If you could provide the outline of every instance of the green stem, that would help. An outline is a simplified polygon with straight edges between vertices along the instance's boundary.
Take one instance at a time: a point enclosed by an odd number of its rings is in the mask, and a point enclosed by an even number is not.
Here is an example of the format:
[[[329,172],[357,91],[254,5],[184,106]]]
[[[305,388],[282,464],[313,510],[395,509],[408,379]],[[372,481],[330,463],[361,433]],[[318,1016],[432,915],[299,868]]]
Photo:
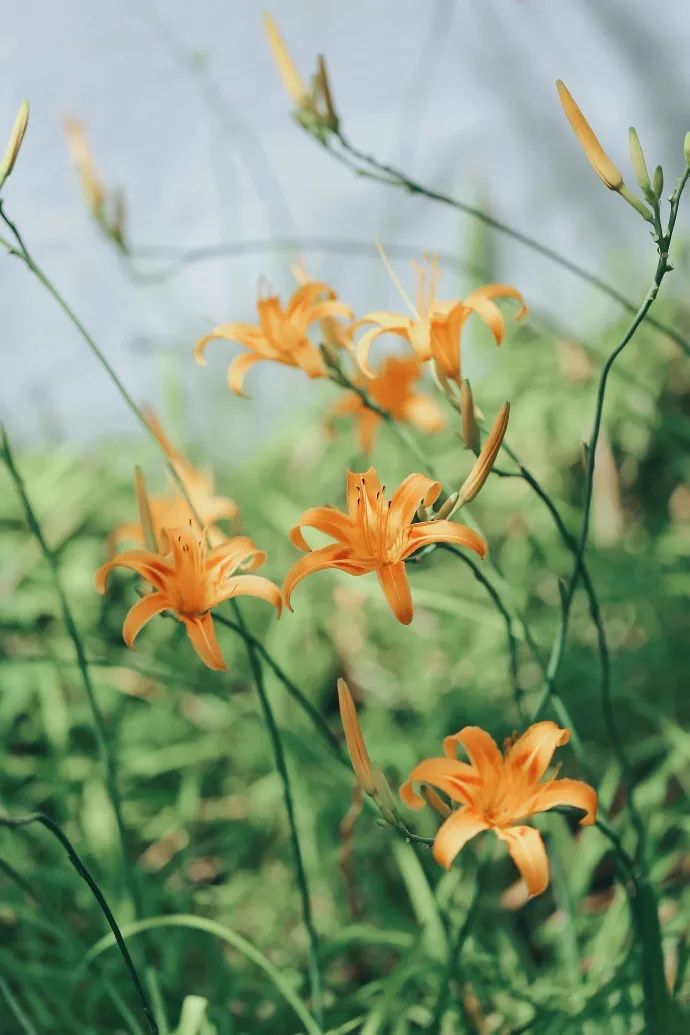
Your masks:
[[[54,836],[64,849],[71,863],[89,888],[114,937],[141,1006],[149,1029],[152,1035],[158,1035],[158,1027],[138,973],[115,918],[106,900],[97,883],[81,859],[73,845],[58,825],[45,815],[38,813],[15,819],[0,814],[0,825],[13,829],[19,829],[38,822]]]
[[[373,157],[360,151],[339,131],[336,135],[344,151],[360,165],[346,164],[357,173],[366,177],[372,175],[364,166],[377,171],[378,175],[372,177],[388,184],[451,207],[481,222],[485,225],[512,239],[564,269],[609,297],[628,312],[635,313],[637,306],[614,286],[538,240],[496,219],[477,207],[418,183],[399,170],[380,162]],[[686,354],[690,355],[690,343],[674,328],[652,317],[648,322],[679,346]],[[326,143],[325,148],[336,157],[345,158]]]
[[[129,838],[123,815],[122,802],[117,782],[115,763],[108,745],[104,720],[91,679],[89,668],[81,637],[62,583],[57,557],[45,538],[41,525],[27,493],[23,479],[16,465],[6,429],[2,426],[2,441],[3,459],[20,498],[28,526],[37,541],[49,568],[62,613],[64,623],[74,648],[78,666],[91,711],[97,746],[105,774],[106,784],[113,807],[120,843],[124,867],[124,874],[136,916],[140,917],[143,913],[140,891],[129,861]]]
[[[309,944],[309,973],[313,1008],[318,1025],[323,1027],[323,1006],[318,957],[318,937],[314,924],[307,878],[302,855],[287,764],[280,734],[265,687],[261,663],[236,600],[230,601],[235,613],[237,625],[243,637],[263,715],[270,739],[275,762],[282,784],[284,802],[289,824],[296,874],[301,900],[303,917]]]

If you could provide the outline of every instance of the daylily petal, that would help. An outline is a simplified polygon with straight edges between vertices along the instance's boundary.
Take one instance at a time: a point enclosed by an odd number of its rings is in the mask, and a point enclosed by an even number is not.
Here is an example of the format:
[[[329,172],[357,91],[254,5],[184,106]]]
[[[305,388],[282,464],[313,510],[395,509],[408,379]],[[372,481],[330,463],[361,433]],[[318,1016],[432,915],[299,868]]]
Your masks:
[[[252,539],[247,536],[236,536],[225,540],[210,551],[207,558],[207,564],[210,569],[220,565],[226,565],[228,570],[240,568],[246,571],[253,571],[265,563],[267,556],[266,552],[257,548]]]
[[[462,745],[470,759],[470,763],[475,767],[482,780],[497,780],[503,768],[503,757],[493,738],[484,730],[476,726],[466,726],[454,735],[444,738],[443,743],[444,752],[450,758],[456,758],[457,743]]]
[[[425,805],[425,799],[414,790],[414,783],[425,783],[441,789],[453,800],[465,805],[472,803],[472,788],[477,786],[478,781],[477,774],[467,763],[445,757],[436,757],[423,760],[414,768],[400,789],[401,798],[407,806],[418,811]]]
[[[334,299],[316,303],[309,311],[309,323],[310,325],[320,320],[331,318],[338,318],[351,319],[353,316],[352,309],[345,303],[339,300]]]
[[[398,318],[398,322],[391,322],[389,326],[378,326],[364,333],[357,344],[355,352],[357,363],[364,374],[369,378],[375,378],[375,373],[368,365],[368,358],[371,347],[377,338],[388,333],[400,336],[409,340],[409,329],[410,321],[404,322],[404,318]],[[375,314],[380,316],[385,314]]]
[[[487,284],[470,293],[464,301],[464,304],[474,310],[477,314],[489,327],[498,346],[502,343],[505,332],[505,320],[499,308],[491,299],[498,297],[509,297],[517,300],[521,307],[515,318],[520,320],[526,313],[523,296],[514,287],[504,284]]]
[[[506,767],[527,775],[531,781],[540,781],[550,764],[554,751],[569,741],[569,730],[558,727],[556,723],[549,720],[545,720],[534,724],[510,747],[505,756]]]
[[[354,529],[352,520],[349,516],[334,508],[326,506],[311,508],[304,512],[298,523],[289,533],[290,541],[297,547],[305,552],[310,552],[311,548],[302,535],[301,528],[306,527],[313,528],[335,539],[340,543],[347,546],[351,545]]]
[[[469,808],[463,807],[450,815],[441,826],[436,835],[433,847],[433,856],[439,864],[449,869],[454,859],[467,842],[488,827],[486,820],[478,813]]]
[[[379,582],[394,615],[400,623],[407,625],[413,620],[413,607],[410,588],[405,569],[405,565],[402,561],[396,564],[389,564],[377,569]]]
[[[355,519],[360,512],[361,505],[358,501],[363,490],[369,507],[375,507],[377,499],[383,491],[383,487],[375,469],[371,466],[366,472],[355,472],[348,470],[346,478],[346,497],[349,517]]]
[[[129,648],[134,649],[134,641],[141,630],[151,619],[171,606],[169,599],[165,594],[154,592],[143,597],[132,606],[125,619],[122,632],[124,641]]]
[[[415,523],[410,527],[408,535],[408,544],[404,553],[404,558],[408,558],[415,552],[422,547],[435,543],[447,542],[472,549],[483,559],[486,555],[488,547],[486,542],[482,536],[466,526],[449,520],[432,521]]]
[[[215,606],[222,601],[237,596],[251,596],[263,599],[273,605],[277,609],[279,616],[282,610],[283,600],[281,590],[272,582],[263,576],[244,574],[228,578],[221,586],[213,604]]]
[[[233,359],[228,368],[227,373],[227,382],[231,391],[238,395],[243,395],[243,386],[245,378],[248,372],[256,363],[261,361],[264,357],[250,353],[242,353]]]
[[[224,671],[227,667],[216,638],[215,629],[211,613],[207,613],[201,616],[192,618],[182,615],[180,617],[184,624],[189,638],[198,656],[211,669],[217,671]]]
[[[433,504],[441,493],[442,487],[441,483],[423,474],[413,473],[406,477],[392,495],[389,518],[389,526],[392,535],[394,529],[403,529],[411,524],[420,503],[427,507]]]
[[[291,603],[291,595],[298,584],[310,574],[330,568],[337,568],[354,575],[361,575],[372,569],[358,562],[347,548],[337,543],[332,545],[310,552],[296,562],[288,572],[283,583],[283,595],[285,604],[289,610],[293,610]]]
[[[376,431],[382,419],[374,412],[368,409],[364,409],[359,416],[357,422],[357,434],[359,446],[363,454],[368,455],[371,451]]]
[[[535,828],[523,825],[505,828],[494,827],[497,836],[506,843],[511,856],[526,883],[530,896],[541,894],[549,885],[549,868],[547,855],[541,835]]]
[[[529,811],[527,815],[543,812],[555,807],[564,805],[583,810],[585,814],[580,820],[581,825],[592,825],[596,819],[598,799],[596,790],[585,782],[568,778],[562,778],[548,781],[540,786],[529,804]]]
[[[95,582],[96,588],[101,595],[105,592],[108,576],[114,567],[123,567],[135,572],[155,587],[160,588],[162,578],[171,572],[171,566],[162,556],[147,550],[139,550],[135,549],[117,554],[107,562],[98,568],[95,574]]]
[[[292,295],[286,307],[287,312],[291,315],[297,310],[303,308],[312,308],[323,295],[327,301],[335,298],[335,293],[329,285],[323,282],[313,281],[309,280],[299,286]]]
[[[444,418],[440,409],[435,400],[422,394],[410,395],[404,404],[404,414],[406,419],[421,430],[430,433],[440,430],[445,424]]]
[[[196,361],[199,365],[206,365],[204,353],[209,341],[221,339],[245,343],[247,339],[256,334],[256,326],[246,323],[230,322],[216,327],[208,334],[199,339],[195,345],[193,354]]]

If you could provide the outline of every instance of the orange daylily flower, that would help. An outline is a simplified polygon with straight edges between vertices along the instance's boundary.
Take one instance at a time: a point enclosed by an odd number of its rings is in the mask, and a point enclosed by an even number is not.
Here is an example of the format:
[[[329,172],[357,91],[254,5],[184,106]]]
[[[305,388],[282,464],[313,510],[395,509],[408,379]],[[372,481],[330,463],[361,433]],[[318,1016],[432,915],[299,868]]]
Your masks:
[[[418,782],[435,786],[460,806],[443,823],[435,838],[433,853],[437,862],[447,868],[468,841],[482,831],[490,829],[503,841],[526,883],[530,896],[542,893],[549,884],[548,860],[541,836],[537,830],[518,821],[561,805],[571,806],[583,810],[582,825],[592,825],[596,820],[597,796],[595,789],[584,782],[572,779],[543,779],[556,748],[568,743],[570,733],[549,720],[534,723],[502,753],[491,736],[479,727],[468,726],[443,740],[444,756],[425,760],[415,767],[400,791],[403,801],[414,810],[423,807],[425,801],[412,786]],[[456,760],[457,744],[462,744],[470,763]]]
[[[327,373],[320,351],[309,339],[308,331],[314,323],[333,317],[352,319],[352,312],[346,304],[337,299],[335,291],[323,282],[309,281],[299,286],[284,307],[277,296],[262,298],[257,303],[259,321],[257,325],[237,322],[222,324],[198,341],[194,350],[195,359],[201,365],[205,365],[204,351],[209,342],[215,339],[223,339],[238,342],[249,350],[234,359],[228,369],[228,384],[232,391],[241,395],[245,376],[250,368],[258,362],[269,360],[302,369],[310,378],[324,377]]]
[[[171,443],[157,417],[151,410],[145,410],[144,414],[148,425],[160,444],[171,465],[184,487],[190,502],[174,486],[170,493],[160,496],[154,496],[147,500],[157,546],[160,550],[162,543],[162,536],[165,529],[192,526],[197,532],[201,531],[197,517],[206,529],[210,543],[215,546],[226,538],[216,523],[221,520],[234,518],[238,512],[237,504],[230,498],[215,495],[213,473],[200,471]],[[118,525],[110,535],[108,541],[109,549],[113,549],[126,540],[143,545],[147,543],[142,523],[134,522]]]
[[[363,473],[347,472],[347,514],[333,507],[317,507],[306,510],[290,533],[290,540],[307,555],[296,562],[286,576],[283,587],[286,605],[291,609],[291,593],[308,574],[329,568],[335,568],[356,576],[375,571],[392,612],[401,623],[409,625],[413,616],[413,607],[404,562],[420,548],[435,542],[449,542],[474,549],[482,558],[487,552],[486,542],[480,535],[465,526],[446,520],[420,521],[413,524],[418,505],[430,506],[438,497],[442,488],[440,483],[420,473],[410,474],[388,500],[374,467]],[[337,540],[334,544],[312,551],[302,533],[302,527],[314,528]]]
[[[433,433],[445,425],[441,410],[433,398],[413,390],[413,386],[419,379],[423,370],[422,364],[416,358],[388,357],[372,380],[358,379],[355,383],[364,386],[372,400],[397,420],[410,422],[423,431]],[[352,415],[356,417],[359,446],[364,453],[370,452],[376,430],[382,419],[376,412],[370,409],[356,393],[350,393],[333,407],[331,415],[338,416]]]
[[[238,570],[251,573],[265,561],[266,553],[256,547],[249,537],[239,535],[209,549],[204,538],[187,527],[165,530],[163,537],[163,553],[144,550],[130,550],[118,554],[98,569],[95,578],[97,591],[104,594],[108,576],[114,567],[124,567],[135,572],[153,587],[153,591],[136,602],[126,616],[123,627],[123,638],[128,647],[134,649],[135,638],[146,623],[164,611],[171,611],[184,625],[197,655],[212,670],[224,670],[226,665],[216,639],[211,610],[225,600],[242,595],[258,597],[269,602],[281,613],[282,599],[280,589],[266,578],[252,574],[235,574]]]
[[[436,291],[439,273],[438,265],[433,262],[428,273],[423,266],[414,266],[417,277],[417,293],[416,304],[412,303],[395,277],[395,281],[410,311],[410,316],[388,311],[373,311],[359,319],[358,325],[372,323],[378,325],[363,334],[357,346],[357,359],[362,370],[369,378],[374,376],[368,365],[369,352],[375,340],[383,334],[392,334],[404,338],[414,349],[420,361],[433,361],[441,377],[461,384],[461,338],[464,325],[474,312],[486,323],[493,335],[497,345],[502,343],[505,333],[505,319],[493,299],[499,297],[509,297],[517,300],[521,305],[515,319],[521,319],[527,311],[521,294],[513,287],[503,284],[488,284],[473,291],[464,300],[442,301],[437,298]]]

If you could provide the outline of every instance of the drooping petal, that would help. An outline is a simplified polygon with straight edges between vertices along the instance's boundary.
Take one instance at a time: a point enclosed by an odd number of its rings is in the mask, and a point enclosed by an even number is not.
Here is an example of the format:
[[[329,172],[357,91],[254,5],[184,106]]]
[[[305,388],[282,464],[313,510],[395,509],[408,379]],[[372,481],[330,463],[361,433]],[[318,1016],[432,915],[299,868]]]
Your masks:
[[[523,297],[519,291],[510,285],[502,284],[489,284],[481,287],[472,292],[464,301],[465,305],[475,311],[480,318],[487,324],[493,335],[497,345],[502,343],[505,333],[505,320],[499,308],[491,299],[498,297],[509,297],[518,301],[521,307],[515,318],[520,319],[527,313]]]
[[[499,779],[503,770],[503,757],[493,738],[484,730],[476,726],[466,726],[457,733],[443,739],[443,748],[446,755],[450,758],[455,758],[458,744],[462,745],[483,783],[491,784]]]
[[[351,545],[354,530],[352,520],[349,516],[334,508],[326,506],[311,508],[304,512],[296,525],[289,533],[290,541],[297,547],[305,552],[310,552],[311,548],[302,535],[301,528],[306,527],[312,528],[329,536],[344,545]]]
[[[212,615],[207,611],[204,615],[192,618],[183,615],[179,615],[184,624],[189,638],[197,654],[207,667],[215,671],[221,671],[227,668],[217,640]]]
[[[357,343],[355,353],[357,362],[361,370],[367,377],[372,378],[376,376],[374,371],[368,366],[368,357],[372,346],[376,339],[385,334],[393,334],[409,340],[409,331],[411,324],[410,320],[397,314],[380,312],[370,314],[357,323],[375,322],[379,325],[365,332]]]
[[[536,782],[541,779],[548,768],[555,750],[569,741],[569,730],[560,728],[557,724],[549,720],[534,723],[507,751],[505,758],[506,767],[527,775],[529,779]]]
[[[129,648],[134,649],[134,641],[144,625],[154,617],[170,607],[169,598],[165,594],[154,592],[145,596],[135,603],[126,616],[123,626],[123,640]]]
[[[230,322],[216,327],[208,334],[199,339],[195,345],[193,354],[196,361],[199,365],[206,365],[205,350],[210,341],[220,339],[235,341],[244,344],[258,333],[256,325],[246,323]]]
[[[581,825],[592,825],[596,819],[598,799],[596,790],[585,782],[568,778],[562,778],[547,781],[538,788],[529,804],[529,811],[526,815],[542,812],[558,806],[568,806],[580,809],[585,813],[580,821]]]
[[[526,883],[530,896],[541,894],[549,885],[549,868],[547,855],[541,835],[535,828],[523,825],[505,828],[494,827],[497,836],[506,843],[511,856]]]
[[[333,300],[335,296],[334,290],[327,283],[308,280],[297,288],[290,298],[286,307],[287,314],[292,315],[299,309],[313,307],[319,299]]]
[[[222,601],[237,596],[251,596],[263,599],[274,606],[280,615],[282,610],[283,600],[281,591],[273,582],[262,576],[246,574],[229,577],[221,586],[212,606],[215,606]]]
[[[442,489],[441,483],[421,473],[409,474],[392,495],[389,518],[389,527],[391,536],[395,536],[401,530],[408,527],[411,523],[419,505],[430,506],[436,501]]]
[[[243,386],[245,378],[250,369],[258,362],[260,362],[264,357],[251,353],[242,353],[233,359],[228,368],[227,373],[227,382],[231,391],[240,396],[243,395]]]
[[[152,584],[155,588],[160,589],[165,579],[172,571],[171,565],[161,555],[145,550],[134,549],[117,554],[110,560],[98,568],[95,574],[95,587],[100,594],[105,592],[108,576],[114,567],[123,567],[133,571]]]
[[[423,760],[412,771],[400,789],[401,800],[409,807],[418,811],[425,805],[425,799],[414,790],[414,783],[424,783],[434,786],[443,791],[453,800],[465,805],[472,803],[472,788],[478,786],[477,773],[467,763],[446,757],[435,757]]]
[[[283,594],[285,605],[289,610],[293,610],[291,604],[291,595],[298,584],[310,574],[330,568],[337,568],[354,575],[360,575],[366,573],[370,568],[357,561],[346,547],[338,543],[310,552],[296,562],[288,572],[283,583]]]
[[[389,564],[377,569],[378,579],[392,612],[399,622],[406,625],[412,621],[413,615],[413,607],[410,588],[406,573],[404,561],[393,564]]]
[[[466,526],[449,520],[438,520],[416,523],[410,527],[408,535],[408,544],[403,555],[406,559],[422,547],[435,543],[451,543],[472,549],[483,559],[486,555],[488,547],[484,538],[478,533]]]
[[[433,847],[433,855],[436,861],[447,869],[451,866],[454,859],[467,842],[484,830],[488,829],[488,824],[481,814],[466,807],[462,807],[448,817],[438,830]]]
[[[351,308],[345,303],[339,300],[327,300],[315,304],[309,311],[309,325],[320,320],[331,318],[337,318],[352,319],[353,315]]]

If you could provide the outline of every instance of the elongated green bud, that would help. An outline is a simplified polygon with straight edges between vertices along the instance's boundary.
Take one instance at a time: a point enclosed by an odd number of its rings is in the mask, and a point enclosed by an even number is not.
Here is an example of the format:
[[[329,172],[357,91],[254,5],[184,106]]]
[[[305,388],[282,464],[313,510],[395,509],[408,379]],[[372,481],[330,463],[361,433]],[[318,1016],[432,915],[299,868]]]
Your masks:
[[[684,141],[683,151],[685,159],[687,164],[690,165],[690,131],[688,131],[685,136]]]
[[[25,101],[21,104],[12,129],[6,151],[0,164],[0,186],[2,186],[11,173],[19,153],[28,124],[29,116],[29,103]]]
[[[479,450],[480,442],[479,428],[475,416],[474,402],[470,383],[466,378],[462,382],[460,391],[461,405],[461,420],[462,436],[466,447],[476,454]]]
[[[638,184],[648,200],[652,200],[649,196],[651,193],[651,186],[643,151],[636,131],[633,127],[629,127],[629,144],[631,160],[633,168]]]
[[[663,191],[664,182],[663,169],[659,164],[655,169],[653,176],[652,186],[657,199],[661,198]]]

